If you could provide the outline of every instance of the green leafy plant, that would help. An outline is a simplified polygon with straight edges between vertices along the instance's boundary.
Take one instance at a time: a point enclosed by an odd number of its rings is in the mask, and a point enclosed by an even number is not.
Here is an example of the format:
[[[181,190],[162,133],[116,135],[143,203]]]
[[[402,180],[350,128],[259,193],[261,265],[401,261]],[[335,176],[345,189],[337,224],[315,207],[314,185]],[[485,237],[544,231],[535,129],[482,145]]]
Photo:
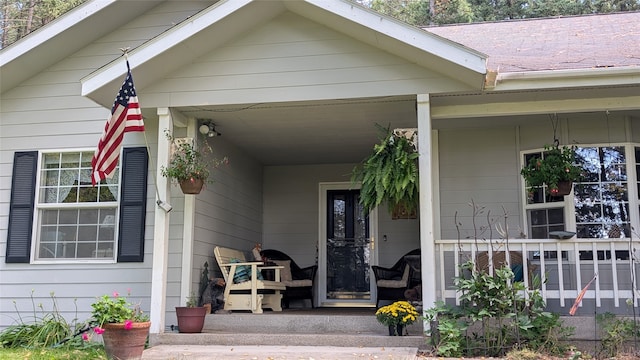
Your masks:
[[[501,358],[514,348],[524,348],[554,354],[563,354],[566,349],[564,341],[574,330],[569,327],[563,327],[558,314],[553,314],[545,311],[545,303],[539,289],[541,284],[539,276],[533,276],[528,287],[521,281],[515,281],[515,274],[509,265],[495,266],[492,274],[476,263],[478,256],[464,260],[460,266],[460,275],[454,278],[454,286],[459,295],[461,305],[453,307],[440,303],[424,312],[431,323],[431,343],[439,356],[452,357],[492,356]],[[509,246],[506,213],[504,217],[504,225],[487,215],[488,226],[476,228],[476,217],[482,215],[483,210],[472,201],[475,249],[479,248],[481,242],[488,241],[489,246],[494,254],[504,251],[509,252]],[[487,231],[495,226],[502,239],[492,239],[493,232]],[[460,240],[460,225],[456,215],[456,225]],[[488,238],[479,238],[489,232]],[[468,256],[465,252],[461,250],[461,256]],[[459,249],[463,248],[459,242]]]
[[[198,299],[194,292],[191,292],[189,296],[186,299],[186,307],[193,308],[198,306]]]
[[[34,300],[34,291],[31,292],[31,300],[34,314],[27,316],[21,314],[14,300],[17,316],[16,323],[7,327],[0,332],[0,358],[31,359],[94,359],[105,358],[101,345],[94,342],[84,342],[78,335],[89,329],[86,323],[78,322],[76,318],[70,321],[60,314],[54,292],[50,293],[52,305],[51,310],[45,310],[43,303],[36,304]],[[17,355],[12,357],[14,350]]]
[[[406,301],[398,301],[380,308],[376,312],[376,319],[382,324],[387,326],[398,325],[406,325],[414,323],[417,319],[419,315],[414,306]]]
[[[417,160],[418,154],[411,140],[404,136],[398,136],[389,128],[384,128],[376,124],[383,134],[379,144],[374,145],[373,153],[360,164],[353,169],[351,181],[355,183],[361,182],[361,188],[360,199],[366,213],[386,200],[390,211],[397,206],[403,206],[409,213],[417,208],[418,196],[419,177]]]
[[[106,323],[124,323],[124,329],[130,329],[133,322],[146,322],[149,318],[141,309],[139,304],[130,303],[125,297],[121,296],[115,291],[112,297],[105,295],[98,297],[95,302],[91,304],[92,309],[91,316],[91,325],[94,325],[94,332],[101,335],[104,331],[103,326]]]
[[[167,178],[176,180],[177,182],[188,181],[192,181],[195,179],[199,179],[205,182],[213,182],[209,179],[211,170],[228,163],[228,158],[224,157],[221,159],[214,158],[212,149],[206,140],[199,143],[199,149],[190,141],[184,141],[174,138],[169,130],[165,130],[165,135],[172,145],[173,151],[168,166],[161,166],[161,174]]]
[[[640,336],[640,324],[638,324],[631,319],[618,317],[614,314],[610,313],[596,314],[596,322],[600,325],[602,330],[601,343],[601,347],[599,351],[601,356],[609,358],[617,357],[619,353],[623,350],[624,343]]]
[[[434,307],[425,310],[425,318],[430,322],[431,326],[427,333],[430,338],[431,343],[435,348],[439,356],[446,357],[460,357],[464,354],[466,339],[465,333],[468,328],[468,325],[456,308],[447,305],[441,301],[437,301]]]
[[[46,312],[42,304],[36,305],[34,299],[34,290],[30,294],[33,307],[33,315],[29,317],[25,317],[18,311],[16,302],[14,300],[14,306],[18,315],[17,323],[4,329],[0,334],[0,347],[26,347],[30,348],[41,347],[49,347],[62,341],[72,335],[76,326],[76,322],[69,323],[59,312],[54,293],[50,293],[50,297],[52,302],[52,311]]]
[[[528,164],[521,170],[521,175],[524,177],[527,187],[537,187],[547,185],[549,189],[550,194],[554,195],[558,193],[558,184],[563,181],[575,182],[580,180],[582,176],[582,169],[575,164],[576,160],[576,154],[575,147],[567,147],[569,146],[560,147],[556,145],[550,146],[545,144],[545,150],[541,157],[534,157],[530,159]]]

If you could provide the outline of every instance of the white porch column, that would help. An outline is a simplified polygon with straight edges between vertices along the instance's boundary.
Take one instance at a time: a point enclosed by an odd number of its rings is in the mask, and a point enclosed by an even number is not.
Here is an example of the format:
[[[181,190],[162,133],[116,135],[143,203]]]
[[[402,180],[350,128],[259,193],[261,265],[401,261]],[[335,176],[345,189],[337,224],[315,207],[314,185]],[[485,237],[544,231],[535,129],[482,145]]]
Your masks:
[[[417,101],[418,145],[419,158],[418,162],[419,168],[419,195],[420,217],[420,236],[421,258],[422,295],[424,309],[432,308],[436,301],[436,266],[434,228],[434,217],[432,151],[432,141],[430,105],[429,94],[417,94]],[[428,329],[429,324],[426,321],[424,325],[425,330]]]
[[[160,206],[155,206],[155,214],[152,269],[150,318],[151,322],[150,334],[158,334],[164,332],[165,324],[165,304],[167,280],[168,249],[169,225],[169,213],[164,211]],[[172,129],[172,118],[169,108],[158,108],[157,113],[159,117],[157,146],[156,181],[157,191],[156,196],[159,197],[155,201],[161,200],[169,203],[170,197],[170,183],[167,178],[163,177],[160,170],[162,166],[167,166],[170,153],[170,145],[165,136],[164,129]]]
[[[196,195],[184,194],[184,201],[183,228],[181,279],[180,296],[180,305],[186,304],[186,299],[192,291],[193,274],[193,249],[194,235],[195,207]],[[187,131],[186,136],[194,139],[194,145],[198,146],[198,136],[197,121],[194,119],[183,120],[187,125]],[[174,113],[174,120],[180,114]]]

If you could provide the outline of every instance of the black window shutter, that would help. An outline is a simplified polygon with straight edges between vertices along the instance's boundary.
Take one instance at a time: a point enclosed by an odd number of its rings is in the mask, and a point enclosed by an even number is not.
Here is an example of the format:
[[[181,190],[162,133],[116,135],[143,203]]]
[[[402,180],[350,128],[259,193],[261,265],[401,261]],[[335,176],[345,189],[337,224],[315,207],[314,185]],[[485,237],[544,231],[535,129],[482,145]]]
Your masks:
[[[118,250],[117,262],[142,262],[144,259],[144,244],[146,209],[147,191],[148,156],[146,147],[138,147],[134,148],[124,148],[121,170],[122,172],[119,219]]]
[[[29,263],[30,257],[35,196],[35,182],[37,169],[38,151],[30,151],[28,152],[15,152],[14,157],[9,218],[8,225],[7,245],[5,263]]]

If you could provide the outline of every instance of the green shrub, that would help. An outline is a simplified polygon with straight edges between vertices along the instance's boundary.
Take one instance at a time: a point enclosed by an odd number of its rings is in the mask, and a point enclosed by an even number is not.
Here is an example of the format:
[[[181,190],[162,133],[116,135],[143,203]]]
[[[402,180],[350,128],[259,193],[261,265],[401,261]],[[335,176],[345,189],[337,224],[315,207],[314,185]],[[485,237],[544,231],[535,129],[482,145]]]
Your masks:
[[[479,271],[474,261],[469,260],[460,265],[460,275],[454,279],[454,286],[459,295],[460,305],[456,307],[446,306],[441,302],[424,313],[432,325],[428,334],[431,338],[431,345],[435,348],[437,355],[445,357],[466,357],[481,356],[504,357],[510,350],[525,348],[552,354],[563,354],[567,348],[563,343],[573,332],[573,328],[563,327],[558,314],[553,314],[545,311],[545,303],[539,290],[541,283],[539,276],[534,276],[527,289],[522,281],[516,281],[512,269],[508,266],[495,268],[492,275],[485,271]],[[504,225],[498,224],[487,214],[488,227],[476,227],[476,218],[484,212],[482,208],[471,202],[473,210],[473,227],[476,250],[481,241],[487,241],[483,236],[489,231],[489,247],[494,251],[509,251],[507,217],[505,213]],[[492,240],[491,228],[495,227],[502,237],[501,241]],[[456,212],[456,225],[460,240],[460,230]]]
[[[596,319],[597,323],[601,326],[602,332],[601,341],[601,347],[599,350],[600,356],[605,357],[616,357],[622,350],[624,343],[640,336],[640,325],[631,319],[618,317],[611,313],[605,313],[603,314],[597,314]]]
[[[50,311],[46,311],[42,304],[35,305],[34,294],[33,290],[30,296],[33,308],[33,314],[29,316],[23,316],[18,309],[15,300],[14,304],[17,314],[17,318],[15,324],[11,325],[0,332],[0,348],[14,348],[39,349],[58,347],[68,350],[73,349],[82,349],[101,348],[100,344],[85,342],[76,334],[86,327],[85,323],[78,323],[76,319],[69,322],[60,314],[54,292],[50,293],[52,307]]]

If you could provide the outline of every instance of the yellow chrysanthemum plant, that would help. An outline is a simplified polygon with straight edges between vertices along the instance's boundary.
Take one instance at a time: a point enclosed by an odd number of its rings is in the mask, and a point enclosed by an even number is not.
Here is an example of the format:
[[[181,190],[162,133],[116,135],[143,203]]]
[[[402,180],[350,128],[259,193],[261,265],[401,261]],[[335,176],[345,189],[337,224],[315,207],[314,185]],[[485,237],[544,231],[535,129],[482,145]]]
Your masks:
[[[376,313],[377,321],[386,326],[401,325],[406,325],[414,323],[418,319],[419,315],[415,307],[406,301],[398,301],[389,305],[379,308]]]

